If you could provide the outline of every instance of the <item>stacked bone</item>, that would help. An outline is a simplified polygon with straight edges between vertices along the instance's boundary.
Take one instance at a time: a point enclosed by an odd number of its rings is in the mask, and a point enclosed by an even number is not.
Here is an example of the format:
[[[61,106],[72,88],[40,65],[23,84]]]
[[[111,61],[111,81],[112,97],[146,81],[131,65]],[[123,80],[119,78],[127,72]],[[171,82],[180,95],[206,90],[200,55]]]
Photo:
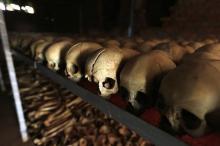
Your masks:
[[[35,46],[35,42],[32,43],[31,47],[33,50],[35,58],[41,61],[45,61],[50,69],[63,72],[70,79],[78,83],[83,78],[91,82],[97,83],[98,87],[98,93],[103,97],[107,99],[111,98],[111,95],[118,93],[129,102],[127,109],[137,115],[148,107],[156,106],[156,103],[162,99],[161,98],[157,99],[159,89],[161,85],[161,80],[171,71],[179,68],[179,64],[182,65],[182,59],[188,55],[198,51],[204,46],[218,42],[218,38],[194,38],[191,40],[181,38],[176,40],[169,37],[158,39],[154,38],[146,40],[140,37],[136,37],[131,39],[121,38],[112,39],[107,37],[105,38],[80,38],[69,39],[65,38],[61,40],[52,42],[49,46],[38,49],[41,43]],[[175,125],[179,122],[170,120],[173,129],[175,129]],[[189,134],[195,136],[192,131],[187,130],[187,128],[182,128]],[[192,91],[199,92],[195,87]],[[194,59],[199,58],[195,54]],[[186,117],[186,121],[190,121],[190,119]],[[37,54],[43,57],[36,57]],[[213,91],[209,90],[211,95]],[[201,101],[205,104],[206,104],[206,101]],[[36,53],[39,49],[41,52]],[[192,103],[191,107],[195,107]],[[201,132],[200,136],[205,132]],[[171,90],[174,87],[170,87]]]
[[[51,83],[47,80],[39,75],[35,71],[26,69],[22,68],[17,68],[18,79],[24,108],[27,119],[28,128],[30,136],[33,138],[33,142],[37,145],[52,146],[67,146],[65,145],[74,146],[84,146],[91,145],[100,146],[115,145],[119,146],[128,145],[126,146],[135,145],[146,146],[153,145],[139,136],[134,132],[130,130],[125,126],[113,120],[102,113],[92,106],[85,102],[79,97],[75,96],[66,90],[63,89],[58,86]],[[29,83],[33,83],[30,87]]]
[[[171,16],[167,18],[163,18],[164,24],[164,28],[172,32],[180,33],[193,32],[201,33],[206,34],[214,34],[218,35],[220,31],[219,27],[220,25],[219,20],[218,20],[220,12],[219,7],[220,5],[218,0],[211,0],[213,1],[205,0],[186,0],[188,1],[182,0],[178,0],[174,7],[171,8]]]

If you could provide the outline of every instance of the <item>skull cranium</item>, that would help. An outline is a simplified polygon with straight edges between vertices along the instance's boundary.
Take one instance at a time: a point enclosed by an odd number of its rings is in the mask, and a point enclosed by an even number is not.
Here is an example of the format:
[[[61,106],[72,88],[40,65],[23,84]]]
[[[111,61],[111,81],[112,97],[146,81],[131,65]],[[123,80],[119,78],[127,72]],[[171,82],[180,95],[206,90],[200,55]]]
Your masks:
[[[68,40],[62,40],[64,41],[60,41],[56,42],[49,46],[45,52],[45,57],[47,61],[47,64],[48,68],[52,69],[53,70],[58,71],[60,67],[62,57],[64,57],[64,55],[68,49],[69,49],[72,44],[72,42]]]
[[[170,56],[173,61],[177,63],[180,62],[180,61],[186,54],[190,54],[194,52],[195,51],[192,47],[185,45],[180,44],[173,41],[169,41],[171,42],[162,43],[154,47],[153,50],[161,50],[166,52]]]
[[[83,76],[84,72],[85,61],[88,56],[88,55],[97,50],[103,47],[97,43],[89,42],[80,42],[71,47],[68,52],[67,52],[65,57],[66,67],[65,72],[68,77],[69,78],[75,81],[79,81]]]
[[[217,58],[220,46],[219,44],[213,44],[200,49],[195,53],[191,55],[192,57],[179,66],[174,70],[167,74],[164,78],[161,83],[160,91],[159,106],[161,112],[168,120],[174,130],[177,131],[181,128],[189,134],[193,136],[201,136],[210,129],[207,123],[216,123],[218,117],[214,117],[215,120],[211,119],[210,116],[214,111],[220,107],[220,71],[220,60]]]
[[[90,81],[94,80],[93,81],[98,84],[99,90],[102,97],[108,98],[108,96],[117,92],[118,90],[118,81],[117,76],[122,66],[126,60],[134,56],[139,54],[137,51],[129,49],[122,49],[124,50],[117,48],[104,48],[99,50],[98,51],[88,58],[86,65],[86,73],[85,77]]]
[[[45,39],[45,41],[38,44],[35,49],[35,53],[33,54],[35,54],[34,59],[39,62],[41,62],[45,60],[44,55],[45,54],[43,54],[46,48],[50,46],[49,45],[54,41],[50,40],[46,41]]]
[[[203,61],[199,62],[195,61],[188,64],[183,64],[179,66],[174,70],[169,73],[163,80],[161,84],[160,91],[162,103],[163,106],[159,106],[162,112],[166,117],[170,123],[173,129],[177,131],[182,128],[188,133],[193,136],[201,136],[206,132],[207,128],[206,114],[213,111],[219,105],[220,99],[219,101],[220,73],[216,69]]]
[[[158,50],[154,50],[149,53],[145,53],[130,60],[126,63],[122,70],[120,74],[120,80],[121,92],[123,97],[128,98],[129,103],[131,104],[135,111],[139,111],[142,108],[138,100],[146,100],[143,98],[147,98],[146,95],[151,97],[154,93],[157,85],[160,80],[160,76],[172,69],[173,69],[177,66],[175,64],[165,52]]]

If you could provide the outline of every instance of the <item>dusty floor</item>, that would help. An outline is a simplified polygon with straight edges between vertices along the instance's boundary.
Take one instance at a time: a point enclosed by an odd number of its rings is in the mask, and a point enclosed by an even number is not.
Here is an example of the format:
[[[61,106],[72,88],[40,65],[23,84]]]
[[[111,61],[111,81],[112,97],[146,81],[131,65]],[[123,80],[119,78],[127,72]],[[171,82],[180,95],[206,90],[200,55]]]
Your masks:
[[[24,143],[22,143],[21,138],[19,132],[18,122],[17,122],[15,110],[14,103],[12,97],[8,97],[1,94],[0,95],[0,131],[1,129],[0,136],[0,146],[34,146],[30,143],[32,142]]]

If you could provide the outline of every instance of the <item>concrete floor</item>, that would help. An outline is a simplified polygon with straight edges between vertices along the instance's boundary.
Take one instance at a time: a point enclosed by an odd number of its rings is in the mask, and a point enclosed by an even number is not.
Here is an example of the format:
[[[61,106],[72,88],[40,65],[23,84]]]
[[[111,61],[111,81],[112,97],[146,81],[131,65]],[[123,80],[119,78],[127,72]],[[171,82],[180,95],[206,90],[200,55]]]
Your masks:
[[[19,129],[16,115],[15,110],[13,99],[12,97],[2,95],[1,93],[0,96],[0,146],[34,146],[30,143],[32,142],[22,143],[21,138],[19,133]]]

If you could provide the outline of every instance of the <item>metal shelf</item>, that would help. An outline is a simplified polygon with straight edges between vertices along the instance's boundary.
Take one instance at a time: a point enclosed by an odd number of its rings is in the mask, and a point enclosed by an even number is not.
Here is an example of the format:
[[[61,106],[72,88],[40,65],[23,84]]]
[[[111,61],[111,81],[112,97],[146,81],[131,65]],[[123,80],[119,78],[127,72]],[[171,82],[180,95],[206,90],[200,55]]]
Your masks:
[[[109,102],[105,100],[99,96],[94,94],[80,86],[74,82],[60,75],[44,66],[44,65],[36,63],[30,58],[15,50],[12,50],[13,56],[22,61],[32,66],[33,66],[45,76],[69,90],[74,94],[81,97],[81,98],[97,108],[114,119],[124,124],[144,138],[145,138],[150,141],[157,146],[186,146],[186,144],[165,132],[151,125],[137,117],[123,110]]]

